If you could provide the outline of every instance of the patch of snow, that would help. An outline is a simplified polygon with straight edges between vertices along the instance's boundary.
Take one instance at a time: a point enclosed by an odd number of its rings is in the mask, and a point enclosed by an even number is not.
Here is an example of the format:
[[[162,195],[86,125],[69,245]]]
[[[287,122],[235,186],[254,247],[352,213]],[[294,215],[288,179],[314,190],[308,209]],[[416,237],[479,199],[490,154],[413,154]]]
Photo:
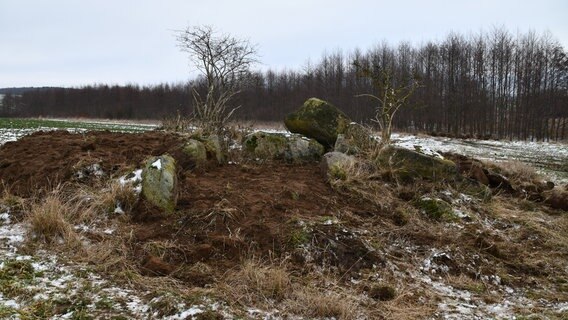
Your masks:
[[[340,222],[336,219],[334,218],[332,219],[328,219],[323,222],[323,225],[332,225],[337,224]]]
[[[8,212],[7,212],[0,214],[0,220],[4,221],[1,223],[3,224],[10,224],[11,222],[10,216]]]
[[[114,209],[113,213],[118,214],[123,214],[125,213],[123,209],[121,208],[120,204],[117,204],[116,208]]]
[[[196,315],[204,312],[205,311],[198,306],[195,307],[192,307],[182,312],[171,317],[169,318],[172,319],[187,319],[188,317]]]
[[[138,169],[127,175],[123,176],[119,178],[119,183],[122,185],[130,184],[134,184],[141,181],[142,179],[142,169]]]
[[[18,244],[23,242],[25,238],[26,232],[26,228],[21,224],[14,224],[6,225],[2,224],[4,225],[0,225],[0,243],[5,241],[9,248],[12,248]]]
[[[156,169],[161,170],[162,166],[161,159],[157,159],[156,161],[151,164],[151,167],[158,168]]]

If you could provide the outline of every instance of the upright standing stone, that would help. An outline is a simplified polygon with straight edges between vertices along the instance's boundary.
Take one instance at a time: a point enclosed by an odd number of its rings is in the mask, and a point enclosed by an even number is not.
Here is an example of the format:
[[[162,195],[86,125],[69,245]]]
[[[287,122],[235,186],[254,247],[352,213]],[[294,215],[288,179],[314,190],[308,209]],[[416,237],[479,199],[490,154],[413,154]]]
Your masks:
[[[158,157],[152,157],[146,160],[142,174],[142,194],[145,199],[152,204],[162,209],[168,213],[172,213],[175,209],[177,202],[177,185],[176,166],[175,159],[166,154]]]

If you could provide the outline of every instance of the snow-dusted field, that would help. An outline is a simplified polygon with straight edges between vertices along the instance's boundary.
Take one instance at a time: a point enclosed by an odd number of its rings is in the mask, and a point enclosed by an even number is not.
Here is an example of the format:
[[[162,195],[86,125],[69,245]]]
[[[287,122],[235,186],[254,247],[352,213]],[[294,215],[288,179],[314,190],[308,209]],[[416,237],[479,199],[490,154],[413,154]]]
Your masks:
[[[151,130],[159,125],[153,124],[115,121],[91,120],[86,121],[80,120],[52,119],[48,120],[40,119],[18,119],[0,118],[0,145],[10,141],[14,141],[26,135],[40,131],[66,130],[73,133],[78,133],[93,130],[106,130],[116,132],[141,132]]]
[[[568,144],[564,143],[546,142],[508,141],[481,140],[469,139],[459,139],[443,137],[434,137],[422,135],[394,134],[393,141],[396,145],[414,150],[416,146],[420,146],[422,150],[430,150],[442,152],[451,152],[461,154],[482,160],[499,161],[520,161],[535,167],[538,171],[546,176],[551,180],[558,183],[568,183]]]

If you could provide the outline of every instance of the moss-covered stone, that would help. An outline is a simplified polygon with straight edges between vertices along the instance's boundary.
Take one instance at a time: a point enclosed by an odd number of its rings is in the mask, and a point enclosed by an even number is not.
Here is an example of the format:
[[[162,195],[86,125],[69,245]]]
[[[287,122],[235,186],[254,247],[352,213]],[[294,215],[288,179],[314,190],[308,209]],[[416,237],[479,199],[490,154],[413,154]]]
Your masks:
[[[322,158],[321,165],[322,173],[329,179],[333,179],[346,180],[348,176],[347,168],[355,164],[355,158],[346,154],[338,152],[330,152],[325,154]]]
[[[345,132],[351,120],[342,112],[339,109],[327,102],[316,98],[310,98],[296,111],[288,115],[285,119],[285,124],[290,132],[301,134],[314,139],[329,149],[333,147],[337,138],[337,135]]]
[[[453,221],[458,219],[458,216],[454,212],[452,206],[446,202],[440,199],[424,197],[417,201],[417,207],[426,215],[432,219],[439,221]]]
[[[324,147],[316,141],[299,135],[287,135],[278,133],[256,132],[246,136],[243,142],[244,151],[257,158],[266,159],[281,159],[289,161],[307,161],[320,159],[324,151]]]
[[[195,163],[196,167],[201,167],[206,163],[207,159],[207,151],[204,143],[195,139],[189,139],[184,145],[181,151]]]
[[[162,209],[167,213],[172,213],[174,210],[177,203],[177,186],[176,163],[174,158],[166,154],[158,157],[152,157],[146,160],[142,174],[142,194],[145,199],[152,204]]]
[[[262,159],[284,159],[288,145],[288,140],[284,134],[260,132],[256,132],[246,136],[243,142],[243,146],[246,152]]]
[[[441,159],[430,156],[417,152],[397,147],[390,146],[382,150],[377,160],[377,167],[388,170],[396,177],[402,181],[409,182],[416,180],[445,181],[453,182],[460,179],[455,163],[449,160]]]
[[[227,150],[223,147],[222,138],[217,135],[211,135],[207,137],[204,137],[202,141],[204,143],[207,155],[207,160],[212,158],[216,160],[220,164],[225,164],[227,160]]]
[[[315,140],[304,137],[298,135],[294,135],[290,137],[288,143],[288,147],[287,154],[286,158],[290,160],[319,160],[324,153],[324,146]]]

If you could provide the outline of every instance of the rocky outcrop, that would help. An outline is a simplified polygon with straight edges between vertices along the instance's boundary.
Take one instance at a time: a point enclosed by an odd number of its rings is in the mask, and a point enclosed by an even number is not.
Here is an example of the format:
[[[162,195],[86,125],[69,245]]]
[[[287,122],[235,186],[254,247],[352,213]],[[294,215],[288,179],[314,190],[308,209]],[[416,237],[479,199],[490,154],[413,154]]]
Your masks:
[[[347,116],[336,107],[325,101],[315,98],[310,98],[296,111],[288,115],[285,119],[285,124],[289,131],[293,133],[297,133],[316,140],[320,143],[327,149],[333,148],[339,134],[343,134],[351,121]]]
[[[175,159],[166,154],[161,156],[148,158],[145,162],[142,174],[142,195],[144,199],[153,205],[162,209],[167,213],[172,213],[174,210],[177,203],[177,187],[176,164]]]
[[[277,133],[256,132],[246,136],[243,142],[244,151],[255,158],[266,159],[279,159],[293,162],[298,161],[306,161],[319,160],[324,152],[324,147],[314,139],[310,139],[302,136],[293,134],[289,135]]]

